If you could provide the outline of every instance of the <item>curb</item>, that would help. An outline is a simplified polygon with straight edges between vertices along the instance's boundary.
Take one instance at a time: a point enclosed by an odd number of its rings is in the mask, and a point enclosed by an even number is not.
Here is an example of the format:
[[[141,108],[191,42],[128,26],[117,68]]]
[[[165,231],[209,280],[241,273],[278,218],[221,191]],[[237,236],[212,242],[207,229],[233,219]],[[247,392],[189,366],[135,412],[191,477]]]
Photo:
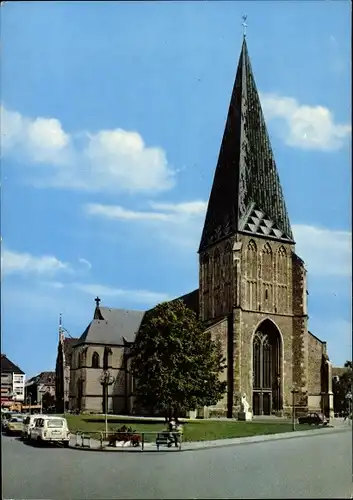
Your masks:
[[[332,430],[328,432],[324,429],[308,431],[289,432],[284,433],[261,436],[252,436],[244,438],[235,438],[238,442],[227,443],[223,443],[222,440],[217,440],[218,442],[211,443],[204,446],[197,447],[193,448],[183,448],[182,451],[200,451],[208,449],[212,449],[224,447],[239,446],[254,444],[256,444],[273,441],[277,441],[287,439],[292,439],[306,437],[312,437],[319,436],[325,434],[334,434],[349,430],[352,432],[351,428],[338,428]]]
[[[231,444],[228,439],[205,442],[200,441],[196,442],[185,442],[181,449],[172,449],[168,450],[163,448],[159,451],[156,449],[148,449],[142,450],[141,448],[137,449],[123,448],[87,448],[77,447],[74,445],[70,445],[69,449],[74,450],[91,452],[124,453],[158,453],[162,452],[167,453],[200,451],[208,449],[255,444],[271,441],[276,441],[285,439],[289,439],[318,436],[325,434],[334,434],[342,432],[352,431],[352,427],[340,427],[336,428],[331,428],[327,433],[327,429],[310,430],[304,431],[289,432],[258,436],[250,436],[242,438],[233,438]]]

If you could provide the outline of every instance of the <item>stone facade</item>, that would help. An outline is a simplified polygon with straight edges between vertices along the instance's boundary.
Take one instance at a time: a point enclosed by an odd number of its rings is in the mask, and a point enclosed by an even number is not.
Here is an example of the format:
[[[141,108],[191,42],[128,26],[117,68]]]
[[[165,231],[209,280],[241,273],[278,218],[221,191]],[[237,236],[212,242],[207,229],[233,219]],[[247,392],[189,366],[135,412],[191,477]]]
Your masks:
[[[128,349],[124,346],[110,345],[112,346],[100,345],[82,345],[74,350],[71,366],[70,391],[70,405],[72,409],[79,409],[82,411],[94,413],[101,413],[105,411],[105,400],[108,403],[107,412],[116,414],[125,413],[130,413],[132,409],[132,380],[128,369],[127,358]],[[101,382],[105,370],[108,370],[113,382],[108,388],[108,392],[107,399],[104,395],[104,388]]]
[[[65,337],[60,326],[59,333],[59,338],[56,363],[55,380],[55,389],[56,409],[58,413],[62,413],[70,408],[69,400],[70,398],[70,387],[71,365],[71,360],[74,347],[78,340],[70,337]]]
[[[322,374],[324,343],[308,332],[306,273],[303,261],[294,253],[294,245],[247,235],[238,235],[210,248],[200,254],[200,309],[201,319],[210,325],[213,337],[221,339],[228,365],[227,372],[228,388],[227,395],[217,405],[218,413],[225,413],[230,416],[239,410],[240,395],[245,394],[250,404],[252,400],[253,354],[253,340],[255,332],[264,322],[273,324],[279,333],[280,343],[279,361],[280,391],[283,413],[290,413],[292,405],[292,389],[297,390],[295,403],[298,411],[304,412],[309,409],[321,408]]]

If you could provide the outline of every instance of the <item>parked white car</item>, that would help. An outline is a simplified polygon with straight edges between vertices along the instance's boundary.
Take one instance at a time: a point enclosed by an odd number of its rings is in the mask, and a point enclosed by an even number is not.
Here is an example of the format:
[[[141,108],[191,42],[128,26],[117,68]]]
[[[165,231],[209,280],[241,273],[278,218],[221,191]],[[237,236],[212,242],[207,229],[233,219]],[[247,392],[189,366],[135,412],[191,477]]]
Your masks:
[[[30,435],[31,429],[35,428],[35,422],[37,418],[40,418],[48,416],[46,415],[38,414],[34,414],[32,415],[27,415],[24,421],[22,436],[23,439],[30,439]]]
[[[40,416],[36,415],[35,423],[34,427],[30,431],[30,439],[34,441],[38,444],[42,444],[45,442],[57,442],[62,443],[65,447],[69,447],[70,433],[68,427],[66,418],[54,416]]]

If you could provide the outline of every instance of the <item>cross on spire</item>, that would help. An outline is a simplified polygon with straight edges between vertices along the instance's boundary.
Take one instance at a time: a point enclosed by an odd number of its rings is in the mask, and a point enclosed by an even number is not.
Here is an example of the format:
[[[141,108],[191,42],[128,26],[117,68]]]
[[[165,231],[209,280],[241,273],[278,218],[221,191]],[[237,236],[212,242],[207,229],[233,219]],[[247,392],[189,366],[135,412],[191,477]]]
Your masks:
[[[99,305],[99,304],[101,300],[98,296],[95,298],[96,306],[98,309]]]
[[[245,39],[246,35],[246,30],[247,26],[246,22],[247,18],[247,15],[243,15],[242,17],[243,23],[242,22],[243,30],[243,36]]]

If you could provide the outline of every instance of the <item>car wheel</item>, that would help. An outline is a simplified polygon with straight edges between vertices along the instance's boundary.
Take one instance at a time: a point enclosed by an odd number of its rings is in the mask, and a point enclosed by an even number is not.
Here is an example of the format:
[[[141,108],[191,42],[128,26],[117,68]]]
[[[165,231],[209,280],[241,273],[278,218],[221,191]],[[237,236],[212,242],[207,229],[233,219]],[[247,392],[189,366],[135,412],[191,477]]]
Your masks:
[[[64,447],[67,448],[69,447],[69,441],[64,441],[63,444]]]

